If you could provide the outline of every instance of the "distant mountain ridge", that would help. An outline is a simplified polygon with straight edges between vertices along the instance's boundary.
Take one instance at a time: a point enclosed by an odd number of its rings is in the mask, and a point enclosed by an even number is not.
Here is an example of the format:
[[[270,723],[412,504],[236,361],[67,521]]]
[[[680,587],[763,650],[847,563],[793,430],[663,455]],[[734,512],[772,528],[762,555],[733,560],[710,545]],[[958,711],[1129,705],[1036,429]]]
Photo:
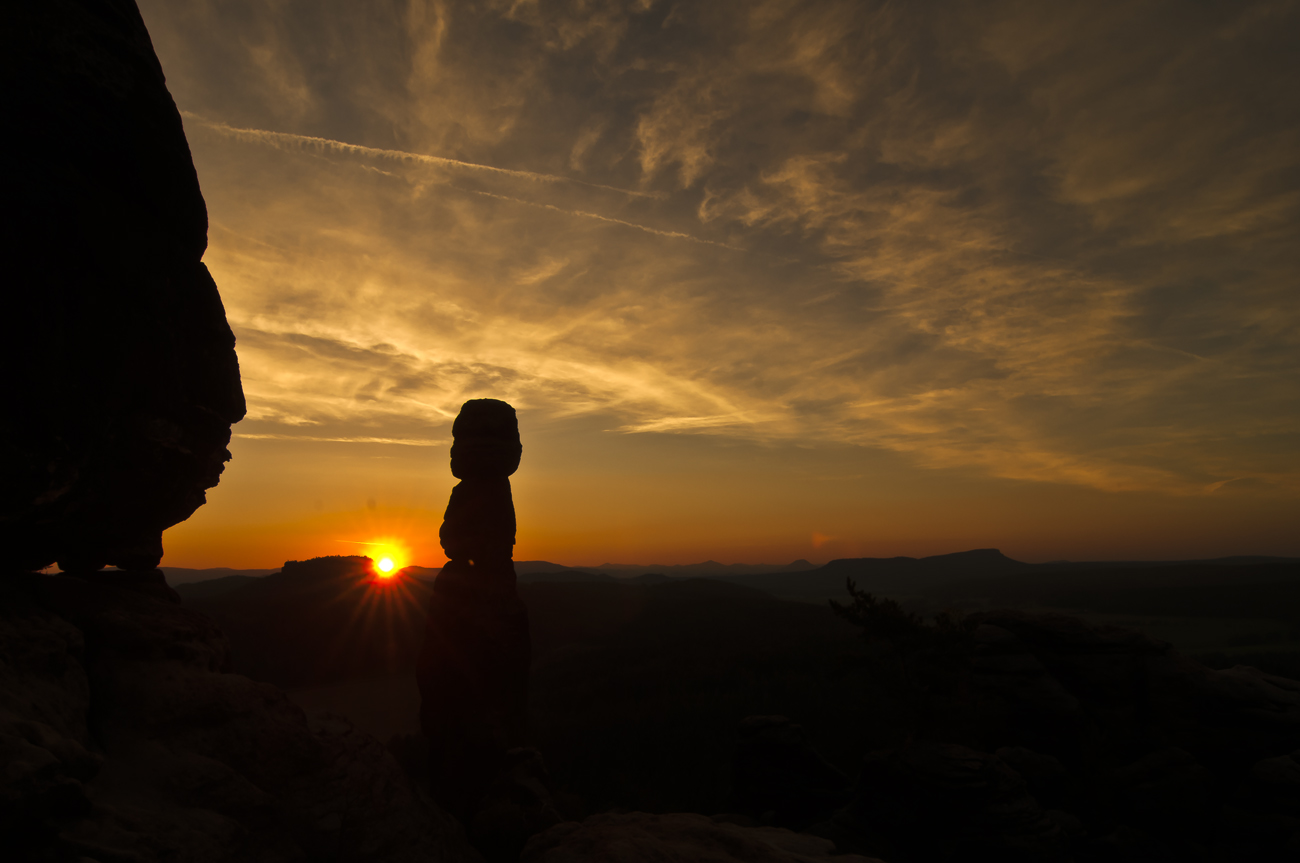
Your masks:
[[[885,593],[907,593],[930,589],[962,579],[1006,575],[1058,574],[1179,567],[1250,567],[1268,565],[1300,565],[1300,558],[1243,555],[1209,559],[1153,561],[1056,561],[1034,564],[1018,561],[991,547],[920,558],[904,557],[835,559],[819,567],[803,559],[787,564],[725,564],[710,560],[695,564],[651,565],[607,563],[596,567],[564,565],[544,560],[515,561],[515,569],[521,583],[632,581],[642,582],[689,578],[705,578],[725,581],[762,590],[784,598],[809,600],[843,595],[845,578],[853,578],[862,589]],[[274,569],[254,569],[161,567],[171,585],[191,588],[181,592],[187,596],[213,595],[242,584],[245,579],[260,578],[281,571]],[[411,565],[403,571],[414,578],[431,583],[441,568]]]
[[[592,572],[600,572],[618,577],[635,574],[660,573],[672,577],[711,577],[719,575],[739,575],[762,574],[777,572],[796,572],[813,570],[818,567],[803,558],[787,564],[725,564],[711,560],[693,564],[643,564],[604,563],[598,566],[575,566],[570,569]]]
[[[905,557],[836,559],[812,570],[772,572],[763,574],[711,577],[761,590],[782,598],[808,600],[845,596],[845,580],[852,579],[864,590],[882,593],[909,593],[967,577],[998,575],[1022,571],[1033,566],[1005,556],[997,549],[988,548],[922,558]]]
[[[1025,563],[1003,555],[998,549],[988,548],[922,558],[901,557],[836,559],[814,570],[725,577],[720,580],[762,590],[780,598],[811,601],[845,597],[845,580],[852,579],[860,589],[880,594],[911,595],[930,592],[968,581],[985,581],[1005,576],[1022,576],[1021,582],[1035,577],[1056,578],[1077,575],[1085,578],[1104,573],[1130,573],[1169,570],[1171,575],[1178,571],[1194,568],[1223,571],[1225,575],[1236,570],[1300,567],[1300,559],[1239,556],[1197,561],[1079,562],[1060,561],[1042,564]]]
[[[225,567],[205,568],[199,569],[180,567],[161,566],[159,568],[164,574],[169,584],[174,587],[183,584],[209,581],[233,576],[262,577],[280,571],[280,568],[255,569],[241,569]]]

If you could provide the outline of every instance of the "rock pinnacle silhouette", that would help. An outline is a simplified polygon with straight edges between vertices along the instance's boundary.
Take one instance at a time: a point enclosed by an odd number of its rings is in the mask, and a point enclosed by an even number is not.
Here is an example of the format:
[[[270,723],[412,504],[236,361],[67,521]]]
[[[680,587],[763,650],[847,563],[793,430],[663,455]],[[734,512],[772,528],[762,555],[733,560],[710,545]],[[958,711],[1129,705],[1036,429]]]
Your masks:
[[[435,795],[446,808],[465,817],[472,812],[499,771],[506,751],[523,745],[526,734],[526,698],[531,651],[527,611],[517,593],[513,557],[516,525],[509,477],[518,468],[522,450],[515,411],[508,403],[490,399],[466,401],[453,425],[452,474],[462,481],[453,488],[440,532],[440,542],[449,560],[435,582],[418,672],[421,695],[421,726],[430,743],[430,776]]]

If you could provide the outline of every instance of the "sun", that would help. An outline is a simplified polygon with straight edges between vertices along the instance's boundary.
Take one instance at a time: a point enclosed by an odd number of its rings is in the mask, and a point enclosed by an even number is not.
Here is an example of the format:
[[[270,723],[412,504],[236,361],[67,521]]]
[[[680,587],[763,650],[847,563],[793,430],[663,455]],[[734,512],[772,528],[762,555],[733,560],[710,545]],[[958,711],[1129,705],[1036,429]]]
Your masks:
[[[365,544],[372,546],[368,554],[373,562],[373,572],[377,579],[385,581],[392,579],[409,563],[410,553],[405,543],[392,537],[386,537]]]
[[[368,577],[371,583],[395,583],[403,580],[403,570],[411,564],[413,553],[410,545],[399,533],[385,533],[377,535],[371,533],[372,540],[357,540],[345,539],[338,542],[364,547],[364,557],[370,559],[367,568]]]

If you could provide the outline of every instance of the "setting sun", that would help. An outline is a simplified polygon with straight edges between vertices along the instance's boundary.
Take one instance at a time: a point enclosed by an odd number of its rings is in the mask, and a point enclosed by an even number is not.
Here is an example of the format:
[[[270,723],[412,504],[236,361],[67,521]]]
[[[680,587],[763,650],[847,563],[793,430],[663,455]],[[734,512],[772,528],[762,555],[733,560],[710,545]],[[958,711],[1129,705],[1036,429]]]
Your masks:
[[[340,540],[345,543],[360,545],[368,547],[365,554],[371,560],[374,574],[378,579],[387,580],[394,578],[411,561],[412,553],[408,544],[390,534],[370,541]]]
[[[410,550],[405,543],[388,535],[370,543],[369,555],[374,562],[374,571],[377,577],[382,580],[391,580],[406,566],[410,563],[411,557]]]

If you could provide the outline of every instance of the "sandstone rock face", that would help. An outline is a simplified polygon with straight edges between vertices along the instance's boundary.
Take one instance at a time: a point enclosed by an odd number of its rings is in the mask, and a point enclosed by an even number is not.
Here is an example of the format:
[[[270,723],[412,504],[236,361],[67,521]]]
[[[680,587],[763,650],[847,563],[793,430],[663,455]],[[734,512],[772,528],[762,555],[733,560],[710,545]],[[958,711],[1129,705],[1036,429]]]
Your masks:
[[[747,827],[694,814],[679,813],[662,815],[634,812],[591,816],[582,822],[562,823],[533,837],[524,849],[520,863],[880,863],[877,859],[856,855],[837,855],[833,842],[823,838],[772,827]]]
[[[338,860],[478,861],[455,822],[419,795],[382,745],[335,716],[306,716],[275,687],[222,671],[229,661],[225,639],[209,620],[161,597],[148,583],[141,589],[93,580],[5,572],[0,575],[0,743],[5,766],[0,785],[0,846],[15,859],[262,861]]]
[[[430,778],[440,803],[468,820],[503,767],[504,753],[525,745],[527,684],[531,650],[526,607],[518,597],[512,557],[516,526],[509,477],[518,467],[521,451],[515,410],[504,402],[484,399],[467,401],[453,426],[452,471],[462,481],[453,490],[439,538],[449,559],[436,580],[430,600],[425,640],[417,670],[422,699],[421,726],[430,743]]]
[[[7,326],[1,343],[10,380],[0,421],[0,545],[9,564],[33,570],[58,561],[65,570],[96,569],[106,564],[150,570],[161,560],[161,531],[193,514],[224,469],[231,424],[244,417],[245,408],[234,344],[217,288],[202,262],[208,219],[180,119],[138,11],[130,0],[51,0],[7,9],[0,63],[4,63],[3,114],[22,125],[9,163],[22,165],[6,176],[0,235],[6,270]]]

